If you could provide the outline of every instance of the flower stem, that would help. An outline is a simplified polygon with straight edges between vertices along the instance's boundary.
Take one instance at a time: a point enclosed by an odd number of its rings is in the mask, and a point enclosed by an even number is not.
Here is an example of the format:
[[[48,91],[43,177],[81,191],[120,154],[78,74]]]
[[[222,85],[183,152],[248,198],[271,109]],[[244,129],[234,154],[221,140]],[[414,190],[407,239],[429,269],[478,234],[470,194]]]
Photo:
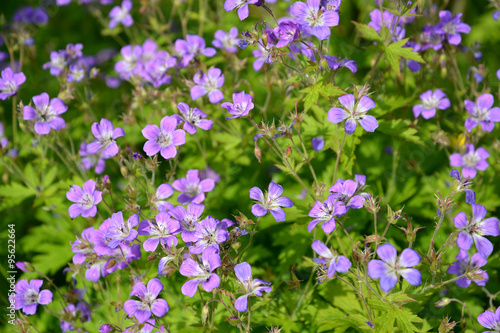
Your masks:
[[[346,137],[347,133],[344,131],[343,139],[342,140],[337,156],[334,172],[333,176],[332,185],[334,185],[336,181],[338,165],[339,165],[340,159],[345,142]]]

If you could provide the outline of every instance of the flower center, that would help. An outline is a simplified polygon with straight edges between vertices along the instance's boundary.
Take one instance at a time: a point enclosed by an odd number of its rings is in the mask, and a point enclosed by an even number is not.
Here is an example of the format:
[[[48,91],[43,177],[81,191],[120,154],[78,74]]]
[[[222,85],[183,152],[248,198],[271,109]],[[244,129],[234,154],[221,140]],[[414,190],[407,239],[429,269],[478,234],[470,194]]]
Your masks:
[[[471,154],[468,154],[463,156],[464,165],[468,167],[474,167],[480,159],[475,153]]]
[[[79,200],[79,204],[83,206],[85,209],[89,209],[93,206],[94,202],[93,196],[87,193],[84,193],[80,201]]]
[[[39,300],[39,293],[32,289],[29,289],[27,293],[24,296],[25,302],[28,304],[38,304]]]
[[[162,132],[161,133],[157,138],[157,143],[163,148],[168,146],[172,144],[172,137],[170,133],[166,133]]]

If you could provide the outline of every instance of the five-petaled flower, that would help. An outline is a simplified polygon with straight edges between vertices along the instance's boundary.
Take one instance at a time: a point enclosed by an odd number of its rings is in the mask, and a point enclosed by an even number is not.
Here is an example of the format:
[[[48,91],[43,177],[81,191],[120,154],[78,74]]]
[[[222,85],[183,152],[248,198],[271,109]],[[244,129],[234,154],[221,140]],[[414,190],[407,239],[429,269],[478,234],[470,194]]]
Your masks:
[[[105,238],[110,240],[107,246],[113,249],[117,247],[120,243],[125,242],[129,242],[133,241],[137,238],[138,232],[133,228],[139,224],[139,216],[136,214],[131,215],[126,223],[123,217],[123,213],[120,211],[111,215],[113,216],[110,219],[110,226],[106,232]]]
[[[75,203],[70,206],[69,211],[69,216],[73,219],[80,215],[85,218],[89,217],[93,217],[97,214],[97,209],[96,205],[102,201],[102,192],[95,189],[96,185],[94,180],[90,179],[85,182],[82,187],[76,185],[72,185],[70,189],[66,195],[68,199]]]
[[[221,88],[224,83],[224,76],[219,68],[210,68],[207,73],[198,72],[194,75],[193,80],[196,85],[191,88],[190,93],[193,100],[195,100],[207,94],[208,94],[209,100],[212,104],[218,103],[224,99],[223,93],[218,89]]]
[[[202,264],[188,257],[182,264],[179,270],[180,274],[187,277],[194,277],[194,279],[189,280],[183,285],[181,290],[183,294],[188,296],[193,297],[197,290],[199,284],[201,283],[203,289],[207,292],[209,292],[220,285],[220,279],[218,275],[212,272],[217,268],[221,266],[221,261],[218,248],[213,247],[209,247],[202,253],[201,260]]]
[[[28,284],[28,280],[22,279],[16,283],[15,288],[15,295],[11,295],[9,298],[10,302],[14,305],[15,310],[19,310],[22,309],[24,313],[28,315],[32,315],[36,313],[38,304],[46,305],[52,302],[53,293],[47,289],[39,291],[43,283],[43,280],[37,279],[32,279]]]
[[[466,288],[471,284],[470,274],[474,276],[474,282],[479,286],[484,286],[489,279],[488,273],[479,268],[486,264],[487,260],[478,253],[475,253],[470,259],[468,254],[465,250],[460,250],[456,257],[457,261],[450,265],[447,271],[448,274],[454,274],[458,276],[461,276],[468,272],[469,274],[457,280],[456,283],[459,287]]]
[[[472,204],[472,217],[468,218],[464,212],[460,212],[455,216],[454,221],[455,226],[460,230],[457,240],[457,246],[461,249],[466,251],[469,250],[473,243],[475,243],[477,250],[481,256],[485,258],[491,254],[493,250],[493,246],[491,242],[483,236],[500,236],[499,220],[494,217],[484,219],[488,210],[483,206],[478,204]]]
[[[429,90],[421,94],[420,97],[422,104],[418,104],[413,107],[413,112],[416,119],[421,115],[424,119],[428,119],[433,118],[436,114],[436,109],[444,110],[449,108],[451,104],[445,93],[439,89],[434,90],[436,91]]]
[[[492,108],[494,103],[494,99],[493,95],[489,94],[484,94],[479,96],[476,103],[470,100],[465,100],[464,104],[467,111],[471,116],[466,119],[465,123],[465,127],[470,134],[473,128],[480,124],[482,129],[487,132],[493,131],[495,122],[500,122],[500,108],[496,107]]]
[[[15,73],[9,66],[1,72],[0,85],[0,100],[4,100],[11,96],[16,95],[18,87],[26,81],[26,78],[23,72]]]
[[[476,149],[472,143],[466,144],[466,150],[464,154],[456,153],[450,155],[450,165],[456,167],[462,167],[462,173],[463,177],[468,178],[473,178],[477,175],[477,170],[483,171],[488,168],[489,164],[486,159],[490,157],[490,153],[486,149],[482,147]]]
[[[117,154],[119,150],[115,139],[125,136],[125,131],[120,127],[114,128],[112,122],[108,120],[103,118],[100,123],[94,122],[91,128],[92,132],[96,139],[87,145],[86,149],[88,154],[94,154],[101,150],[101,157],[105,159],[111,158]]]
[[[238,16],[241,21],[245,20],[249,15],[249,4],[257,4],[262,1],[260,0],[226,0],[224,4],[224,9],[227,11],[231,11],[237,8],[238,8]]]
[[[282,186],[273,182],[271,182],[265,195],[263,194],[262,190],[257,187],[250,188],[250,198],[255,200],[258,202],[252,206],[252,212],[255,216],[260,217],[264,216],[270,211],[277,222],[285,221],[286,217],[285,213],[281,207],[293,207],[293,202],[287,197],[281,197],[283,190]]]
[[[160,127],[148,124],[142,131],[142,133],[146,139],[148,139],[144,146],[144,150],[148,156],[153,156],[159,152],[160,152],[162,157],[166,159],[174,158],[177,154],[176,146],[179,146],[185,144],[185,131],[181,129],[176,129],[177,125],[177,119],[172,116],[166,116],[161,120]]]
[[[336,272],[343,273],[349,272],[348,271],[351,266],[351,263],[348,258],[342,255],[338,255],[333,253],[325,244],[318,240],[315,240],[312,244],[312,248],[319,256],[319,258],[313,258],[312,260],[317,263],[323,265],[323,269],[327,270],[327,277],[333,277]]]
[[[23,120],[35,120],[35,124],[34,128],[36,133],[40,135],[44,135],[49,133],[51,129],[60,130],[65,127],[65,123],[64,119],[60,117],[61,114],[66,112],[68,108],[61,99],[57,98],[50,99],[48,93],[43,93],[33,97],[33,101],[36,107],[25,106],[23,110]]]
[[[339,101],[345,108],[332,107],[328,113],[328,120],[333,123],[339,123],[346,119],[345,128],[345,132],[350,135],[354,133],[358,122],[367,132],[374,132],[378,125],[378,123],[374,116],[365,114],[371,109],[376,106],[374,101],[369,96],[363,96],[357,103],[353,94],[348,94],[338,98]]]
[[[234,267],[235,274],[243,288],[244,295],[240,296],[235,302],[235,309],[240,312],[246,312],[248,303],[248,297],[253,296],[262,296],[262,292],[271,292],[272,288],[268,286],[272,283],[259,279],[252,279],[251,266],[246,262],[242,262]]]
[[[232,116],[226,118],[226,120],[235,118],[244,117],[248,115],[249,111],[254,109],[253,98],[250,94],[246,94],[243,90],[242,92],[233,94],[233,103],[227,102],[221,103],[221,107],[225,108]]]
[[[307,0],[307,4],[303,2],[299,1],[293,4],[291,8],[291,14],[297,18],[297,22],[303,30],[307,31],[318,38],[320,40],[324,40],[330,38],[330,27],[339,25],[339,16],[337,12],[333,11],[322,11],[320,0]]]
[[[144,250],[149,251],[155,251],[160,243],[164,249],[166,246],[167,248],[174,247],[179,243],[175,236],[178,232],[179,228],[179,223],[177,220],[170,218],[168,212],[159,212],[155,217],[155,223],[145,220],[140,223],[138,230],[138,235],[147,235],[151,236],[143,243]]]
[[[140,300],[133,300],[135,299],[127,300],[124,304],[124,310],[130,317],[135,316],[140,323],[146,322],[151,316],[153,314],[158,317],[162,317],[170,310],[166,300],[157,298],[164,286],[159,279],[155,278],[148,281],[147,288],[141,281],[135,284],[129,296],[137,296]]]
[[[385,292],[389,292],[397,283],[401,275],[410,284],[414,286],[418,286],[422,283],[421,274],[417,269],[408,267],[413,267],[419,264],[421,259],[419,255],[415,250],[409,249],[404,249],[398,258],[397,251],[392,244],[387,243],[382,245],[377,248],[377,253],[382,260],[373,259],[368,264],[368,275],[374,279],[380,279],[380,287]]]
[[[206,119],[202,119],[208,116],[197,107],[191,108],[188,104],[181,102],[177,106],[182,115],[184,123],[183,129],[190,134],[195,134],[197,131],[197,127],[206,130],[210,130],[213,125],[213,121]]]
[[[311,232],[315,228],[318,223],[323,222],[322,227],[325,233],[330,234],[336,227],[335,216],[340,216],[346,213],[346,209],[342,201],[337,201],[334,196],[335,195],[331,195],[323,202],[317,201],[309,212],[308,216],[316,218],[309,223],[308,227],[308,231]]]
[[[215,186],[215,182],[211,179],[206,179],[200,180],[199,171],[194,169],[187,171],[186,178],[182,178],[175,180],[172,184],[173,188],[178,191],[183,192],[177,197],[178,202],[182,204],[186,204],[190,202],[199,203],[203,202],[205,199],[205,193],[213,190]]]
[[[480,324],[484,327],[490,329],[490,331],[486,331],[483,333],[495,333],[500,332],[500,307],[498,307],[495,312],[490,311],[488,310],[480,314],[477,319]]]
[[[132,6],[132,1],[128,0],[123,0],[121,6],[116,6],[110,11],[109,16],[111,19],[109,23],[109,29],[114,29],[120,22],[126,27],[130,27],[134,22],[134,21],[130,13],[132,9],[133,5]]]

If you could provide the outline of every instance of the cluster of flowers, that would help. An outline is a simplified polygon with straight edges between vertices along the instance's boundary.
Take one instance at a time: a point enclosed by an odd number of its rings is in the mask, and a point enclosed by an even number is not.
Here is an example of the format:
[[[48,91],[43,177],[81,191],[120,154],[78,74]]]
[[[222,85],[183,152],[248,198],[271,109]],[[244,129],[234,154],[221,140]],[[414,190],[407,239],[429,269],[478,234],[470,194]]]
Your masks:
[[[84,56],[82,52],[83,46],[80,42],[76,44],[68,44],[65,49],[51,52],[50,57],[50,61],[43,65],[43,69],[49,69],[51,75],[56,76],[64,76],[68,82],[79,82],[83,80],[87,74],[88,77],[92,67],[96,64],[96,59],[91,56]],[[94,70],[92,75],[95,75],[96,71]]]

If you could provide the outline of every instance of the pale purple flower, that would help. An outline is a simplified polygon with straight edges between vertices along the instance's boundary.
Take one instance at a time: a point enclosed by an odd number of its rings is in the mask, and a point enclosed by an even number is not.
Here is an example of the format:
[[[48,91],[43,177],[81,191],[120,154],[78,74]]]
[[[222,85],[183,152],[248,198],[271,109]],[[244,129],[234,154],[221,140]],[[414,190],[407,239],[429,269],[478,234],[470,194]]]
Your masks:
[[[69,211],[69,216],[73,219],[80,215],[85,218],[89,217],[93,217],[97,214],[97,209],[96,205],[102,201],[102,192],[95,189],[96,185],[95,180],[89,179],[83,184],[83,188],[77,185],[72,185],[70,189],[66,195],[69,200],[75,203],[70,206]]]
[[[121,333],[151,333],[155,327],[154,328],[155,323],[155,319],[148,319],[144,324],[139,326],[135,324],[125,328],[127,329]],[[139,332],[138,327],[141,327],[142,325],[142,328]],[[111,331],[115,329],[111,327]]]
[[[196,107],[192,108],[187,104],[182,102],[177,105],[177,107],[182,115],[184,122],[183,129],[190,134],[195,134],[197,130],[197,127],[206,130],[210,130],[213,125],[213,121],[206,119],[202,119],[207,117],[207,115]]]
[[[478,253],[475,253],[470,259],[467,252],[462,249],[456,257],[457,261],[453,263],[449,267],[447,271],[448,274],[454,274],[458,276],[464,275],[467,272],[474,275],[475,279],[473,281],[479,286],[484,286],[489,279],[488,273],[479,268],[486,264],[487,260]],[[457,280],[456,283],[459,287],[466,288],[471,284],[471,280],[466,276]]]
[[[404,38],[406,32],[404,28],[398,24],[396,25],[397,20],[397,16],[393,14],[386,10],[385,9],[382,15],[379,9],[375,9],[370,12],[370,16],[371,20],[368,25],[370,27],[379,32],[386,26],[391,32],[393,41],[398,41]]]
[[[158,317],[162,317],[170,310],[167,301],[157,298],[164,287],[160,280],[155,278],[148,281],[147,288],[141,281],[135,284],[130,294],[131,297],[136,296],[141,300],[127,300],[124,304],[124,309],[129,317],[135,316],[140,323],[144,323],[150,318],[152,314]]]
[[[182,178],[175,180],[172,184],[173,188],[178,191],[183,192],[177,197],[178,202],[182,204],[186,204],[190,202],[199,203],[203,202],[205,199],[205,193],[214,190],[215,183],[212,179],[208,179],[200,180],[199,174],[199,170],[192,169],[187,172],[186,178]]]
[[[494,103],[494,99],[493,95],[489,94],[483,94],[478,98],[476,103],[469,100],[465,100],[464,104],[466,109],[472,117],[467,118],[465,122],[465,127],[470,134],[473,128],[480,124],[483,130],[487,132],[493,131],[495,122],[500,122],[500,107],[492,107]]]
[[[473,144],[469,143],[470,144],[466,144],[466,150],[463,154],[457,153],[450,155],[450,165],[456,167],[462,167],[462,173],[463,177],[468,178],[475,178],[478,170],[483,171],[488,168],[489,164],[486,159],[490,157],[490,154],[485,148],[481,147],[476,150]]]
[[[46,289],[39,291],[43,283],[43,280],[37,279],[32,279],[28,284],[28,280],[22,279],[16,283],[15,288],[15,295],[11,295],[9,298],[10,303],[14,305],[15,310],[21,310],[27,315],[32,315],[36,313],[38,304],[46,305],[52,302],[52,298],[53,296],[52,292]]]
[[[358,209],[362,208],[364,203],[365,199],[362,195],[357,194],[359,188],[364,185],[364,179],[363,182],[358,181],[360,177],[357,174],[356,181],[350,180],[346,180],[338,179],[335,184],[329,188],[329,192],[330,192],[333,199],[339,202],[338,207],[336,203],[335,211],[336,217],[344,214],[352,208],[354,209]]]
[[[320,0],[307,0],[307,4],[303,2],[299,1],[293,4],[290,11],[293,16],[297,17],[297,22],[301,27],[303,29],[315,36],[320,40],[324,40],[329,38],[331,33],[330,28],[332,26],[337,26],[339,22],[339,16],[337,12],[333,11],[325,11],[321,10],[321,5]]]
[[[132,1],[128,0],[123,0],[120,6],[116,6],[110,11],[109,16],[111,19],[109,23],[109,29],[114,29],[120,22],[124,27],[129,27],[135,22],[130,14],[133,6]]]
[[[466,203],[471,204],[475,204],[476,199],[476,195],[474,191],[470,189],[468,189],[471,185],[471,183],[468,178],[462,178],[460,175],[459,171],[455,169],[454,169],[450,172],[450,176],[455,178],[459,181],[458,182],[456,189],[457,192],[465,192],[466,196],[466,200],[465,198]]]
[[[252,206],[252,214],[258,217],[264,216],[270,211],[277,222],[285,221],[286,217],[285,213],[281,207],[293,207],[293,202],[287,197],[281,197],[283,190],[282,186],[273,182],[271,182],[265,195],[263,194],[262,190],[257,187],[250,188],[250,198],[255,200],[258,202]]]
[[[217,268],[221,266],[221,261],[219,251],[217,248],[209,247],[202,253],[201,260],[202,264],[188,257],[182,264],[179,270],[180,274],[187,277],[194,277],[194,279],[189,280],[183,285],[181,290],[183,294],[188,296],[193,297],[197,290],[200,283],[202,284],[202,288],[207,292],[211,292],[215,288],[219,287],[220,283],[220,279],[218,275],[212,272]]]
[[[325,143],[323,136],[317,136],[319,137],[314,137],[311,142],[313,150],[317,151],[321,151],[324,147]]]
[[[240,312],[246,312],[247,310],[248,297],[253,296],[257,296],[261,297],[263,292],[267,292],[268,293],[272,291],[272,287],[268,287],[272,283],[259,279],[252,279],[251,266],[246,262],[242,262],[234,267],[235,274],[238,279],[240,284],[243,288],[244,295],[240,296],[235,302],[235,309]]]
[[[328,11],[333,11],[338,12],[341,5],[341,0],[321,0],[321,4],[324,9]]]
[[[322,227],[325,233],[330,234],[336,227],[335,216],[340,216],[346,213],[346,209],[344,203],[341,201],[337,201],[334,195],[330,195],[323,203],[321,201],[317,201],[309,212],[308,216],[316,218],[309,223],[308,227],[308,231],[311,232],[316,226],[318,224],[322,222]]]
[[[94,122],[91,128],[93,134],[96,139],[87,145],[87,154],[94,154],[101,151],[101,158],[107,159],[112,157],[118,154],[119,150],[118,146],[115,140],[119,137],[125,136],[125,131],[120,127],[114,128],[112,122],[104,118],[99,122],[101,123]]]
[[[348,94],[338,98],[339,102],[345,107],[343,108],[334,107],[329,110],[327,120],[333,123],[339,123],[346,119],[345,128],[346,133],[350,135],[354,133],[358,122],[367,132],[374,132],[378,125],[378,123],[375,117],[366,114],[368,111],[376,106],[374,101],[369,96],[363,96],[357,103],[353,94]]]
[[[67,74],[67,78],[68,82],[74,82],[72,81],[79,82],[85,77],[85,70],[82,66],[71,64],[69,68],[70,72]]]
[[[120,210],[119,212],[112,214],[111,221],[110,225],[105,234],[105,238],[109,239],[108,247],[113,249],[117,247],[120,243],[125,242],[127,243],[133,241],[137,238],[138,234],[137,230],[132,229],[139,224],[139,216],[136,214],[131,215],[126,223],[123,218],[123,214]]]
[[[207,166],[206,168],[201,171],[201,176],[199,177],[203,180],[204,179],[213,179],[216,184],[220,182],[221,180],[221,176],[215,170],[210,168],[210,166]]]
[[[5,131],[4,123],[0,122],[0,148],[6,148],[9,142],[8,138],[4,137]]]
[[[278,39],[278,44],[277,42],[276,47],[281,48],[286,46],[295,41],[299,38],[300,30],[298,25],[295,21],[286,19],[281,21],[278,26],[274,29],[274,33],[275,33]]]
[[[439,16],[441,21],[436,26],[439,32],[446,36],[448,42],[453,45],[459,45],[461,41],[461,33],[467,34],[471,32],[471,27],[461,21],[462,12],[453,16],[451,12],[446,10],[439,12]]]
[[[44,135],[49,133],[51,129],[60,130],[65,127],[65,123],[64,119],[60,117],[61,114],[66,112],[68,108],[61,99],[57,98],[50,99],[48,93],[43,93],[33,97],[35,108],[28,105],[23,108],[23,120],[35,120],[35,124],[34,128],[36,133],[40,135]]]
[[[66,54],[70,59],[74,60],[79,58],[82,57],[83,53],[82,52],[83,46],[81,43],[78,43],[74,44],[67,44],[66,49]]]
[[[429,90],[420,95],[420,99],[422,102],[422,104],[418,104],[413,107],[413,113],[416,119],[421,115],[424,119],[428,119],[433,118],[436,114],[436,109],[444,110],[450,108],[450,99],[446,98],[446,94],[439,89],[434,90],[436,91]]]
[[[180,224],[181,236],[184,242],[196,242],[198,239],[196,235],[196,225],[199,221],[202,214],[204,210],[204,205],[193,203],[189,203],[186,210],[186,208],[182,206],[173,207],[169,212],[173,218],[177,220]]]
[[[312,260],[317,263],[322,265],[323,269],[327,270],[327,277],[335,277],[336,272],[343,273],[347,273],[352,264],[349,259],[342,255],[334,254],[325,244],[318,240],[315,240],[312,244],[312,248],[319,256],[319,258],[313,258]]]
[[[179,146],[185,144],[185,131],[180,129],[176,129],[177,125],[177,121],[175,117],[171,116],[166,116],[161,120],[160,127],[153,125],[147,125],[142,131],[142,133],[146,139],[148,139],[144,146],[144,150],[148,156],[153,156],[160,152],[162,156],[166,159],[174,158],[177,154],[176,146]]]
[[[115,71],[120,74],[120,78],[125,79],[129,79],[133,75],[138,75],[142,72],[143,66],[140,60],[143,50],[141,46],[137,45],[133,46],[131,45],[127,45],[121,48],[120,52],[123,58],[124,59],[117,62],[114,67]]]
[[[262,0],[225,0],[224,7],[225,11],[231,11],[237,8],[239,20],[240,18],[241,22],[249,16],[249,4],[257,4]]]
[[[155,217],[155,222],[145,220],[140,223],[138,234],[141,235],[147,235],[151,236],[143,243],[144,250],[151,252],[155,251],[160,243],[163,248],[168,247],[166,248],[174,247],[179,243],[175,236],[179,231],[180,227],[178,221],[169,217],[168,212],[159,212]]]
[[[200,254],[210,247],[215,247],[213,248],[219,249],[219,244],[223,243],[229,239],[229,233],[226,229],[235,223],[227,219],[220,221],[208,215],[204,220],[199,223],[195,223],[195,232],[194,236],[197,240],[195,244],[189,247],[189,251],[194,254]]]
[[[380,279],[380,287],[385,292],[389,292],[397,283],[401,275],[410,285],[417,286],[422,284],[421,274],[416,268],[410,268],[419,264],[421,259],[420,255],[415,251],[409,248],[402,251],[399,257],[397,251],[392,244],[387,243],[377,247],[377,254],[382,260],[373,259],[368,264],[368,275],[373,279]]]
[[[85,171],[90,169],[95,166],[94,170],[96,174],[101,174],[105,169],[106,165],[105,161],[102,157],[100,152],[93,154],[89,154],[87,151],[87,142],[82,142],[80,146],[79,154],[82,158],[81,160],[80,167]]]
[[[327,62],[329,67],[333,70],[337,70],[340,68],[344,67],[349,69],[352,73],[356,73],[357,71],[357,62],[353,60],[350,60],[346,58],[345,59],[341,59],[338,57],[327,55],[322,56],[324,57]]]
[[[67,64],[67,58],[66,51],[64,50],[61,50],[57,51],[52,51],[50,55],[50,61],[46,63],[42,66],[43,69],[47,69],[50,68],[50,74],[54,76],[58,76],[62,73],[65,68]]]
[[[478,322],[484,327],[490,329],[490,331],[485,331],[482,333],[495,333],[500,332],[500,307],[498,307],[496,311],[497,312],[493,312],[488,310],[480,314],[477,318]]]
[[[160,211],[168,211],[173,208],[173,206],[170,202],[164,201],[168,198],[174,193],[174,191],[171,185],[167,184],[161,184],[157,189],[155,193],[155,194],[151,200],[151,203]]]
[[[208,94],[209,100],[212,104],[218,103],[224,99],[223,93],[218,89],[221,88],[224,83],[224,76],[221,70],[217,68],[210,68],[207,74],[205,73],[199,72],[194,75],[193,80],[196,85],[192,87],[190,92],[193,100],[195,100],[207,94]]]
[[[421,51],[424,51],[430,48],[434,49],[436,52],[442,48],[442,44],[444,40],[444,36],[439,28],[439,27],[429,25],[425,25],[422,29],[421,40]]]
[[[61,311],[62,315],[62,319],[60,325],[62,332],[65,332],[71,330],[75,330],[73,323],[79,321],[83,323],[84,322],[90,321],[91,317],[91,310],[89,309],[90,305],[84,301],[79,301],[76,306],[73,304],[69,304]]]
[[[242,92],[233,94],[233,103],[225,102],[220,105],[224,108],[233,116],[225,118],[226,120],[236,118],[243,117],[247,116],[250,111],[254,108],[253,98],[250,94],[246,94],[243,90]]]
[[[253,67],[255,71],[259,71],[263,66],[265,63],[269,63],[272,62],[269,57],[269,53],[261,44],[262,42],[261,39],[257,45],[257,49],[252,51],[252,56],[256,58],[256,59],[253,64]],[[267,47],[271,49],[273,45],[270,43],[268,43]]]
[[[140,72],[141,77],[152,83],[155,88],[157,88],[164,84],[169,84],[171,81],[171,76],[167,74],[168,70],[176,65],[177,61],[176,58],[171,56],[168,52],[164,51],[160,51],[155,53],[154,58],[146,62],[144,66],[144,70]]]
[[[91,255],[94,251],[94,244],[92,241],[92,236],[95,229],[92,227],[88,227],[82,231],[81,236],[76,235],[76,240],[73,242],[71,242],[72,252],[76,254],[72,258],[74,264],[81,264],[85,262],[86,256]]]
[[[0,84],[0,100],[6,100],[7,98],[16,94],[19,87],[22,84],[27,80],[23,72],[15,73],[13,71],[10,67],[6,67],[1,73]]]
[[[454,219],[454,224],[460,231],[457,241],[457,246],[461,249],[466,251],[470,249],[473,243],[475,243],[477,251],[482,257],[486,258],[493,252],[493,244],[486,238],[484,236],[500,236],[499,220],[494,217],[484,219],[487,212],[484,206],[477,204],[472,204],[472,215],[469,219],[465,213],[461,212],[456,215]]]
[[[214,37],[215,39],[212,41],[212,45],[217,48],[225,50],[230,53],[236,53],[238,49],[237,46],[239,41],[238,34],[239,36],[237,27],[233,27],[227,33],[222,30],[216,30]]]
[[[206,47],[205,39],[197,35],[186,35],[186,40],[180,39],[175,40],[175,49],[181,60],[180,64],[184,67],[188,66],[191,61],[196,57],[203,55],[207,57],[212,57],[216,54],[216,50],[211,47]]]

